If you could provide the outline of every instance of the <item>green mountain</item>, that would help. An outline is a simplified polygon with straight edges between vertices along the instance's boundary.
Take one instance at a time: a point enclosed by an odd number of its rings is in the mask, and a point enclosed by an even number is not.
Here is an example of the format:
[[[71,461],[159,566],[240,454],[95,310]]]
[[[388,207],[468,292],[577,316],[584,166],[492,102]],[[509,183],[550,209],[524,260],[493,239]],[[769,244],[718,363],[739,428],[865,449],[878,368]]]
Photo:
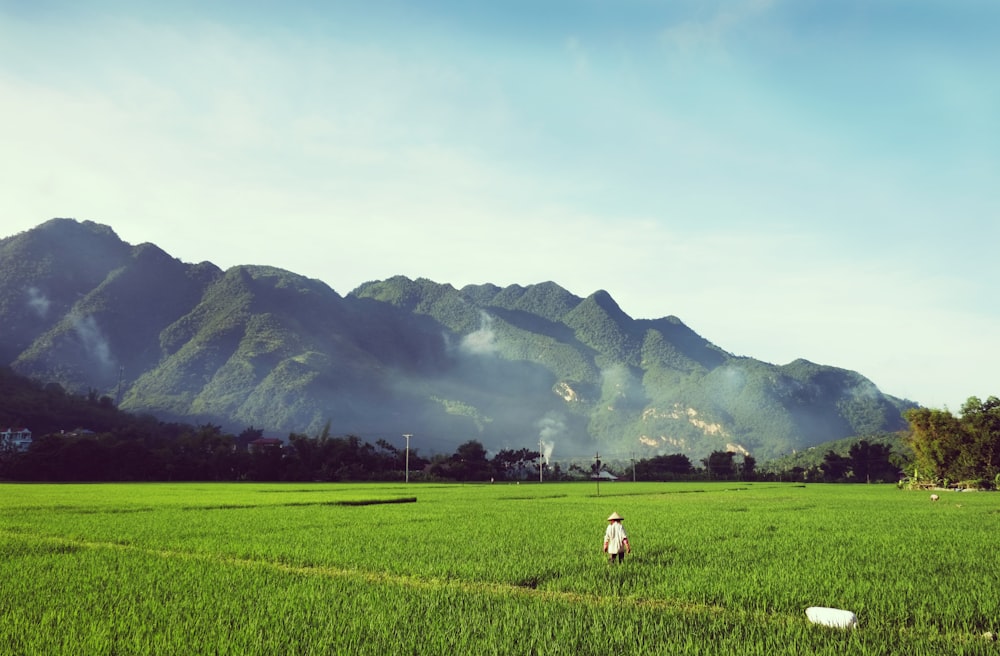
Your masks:
[[[31,230],[0,240],[0,363],[43,383],[57,383],[69,391],[97,391],[118,401],[122,409],[174,421],[216,423],[236,432],[250,426],[276,432],[356,434],[370,440],[412,432],[423,450],[451,451],[458,444],[475,438],[491,449],[543,445],[558,458],[600,452],[642,456],[683,452],[694,460],[721,449],[749,452],[760,461],[831,440],[904,428],[901,412],[914,404],[887,396],[859,373],[798,360],[782,367],[731,354],[701,337],[674,316],[642,321],[630,318],[604,290],[580,299],[551,281],[528,286],[469,285],[461,289],[424,279],[393,278],[365,283],[343,297],[322,282],[268,266],[237,266],[225,271],[209,263],[186,264],[150,244],[127,245],[107,225],[55,218]]]

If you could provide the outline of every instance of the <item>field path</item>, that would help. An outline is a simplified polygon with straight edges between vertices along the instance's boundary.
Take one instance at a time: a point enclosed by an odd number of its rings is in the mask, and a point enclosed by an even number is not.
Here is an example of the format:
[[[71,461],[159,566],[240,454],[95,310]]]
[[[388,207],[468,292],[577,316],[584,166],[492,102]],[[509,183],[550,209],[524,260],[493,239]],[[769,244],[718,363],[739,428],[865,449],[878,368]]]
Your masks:
[[[445,578],[428,578],[323,566],[311,566],[275,561],[187,551],[158,549],[117,542],[93,541],[0,529],[0,533],[6,537],[68,547],[136,553],[158,558],[191,560],[240,567],[260,567],[293,574],[351,579],[366,583],[384,584],[419,589],[435,589],[448,588],[470,593],[509,596],[513,595],[539,599],[549,599],[572,603],[598,606],[606,604],[620,606],[625,603],[633,606],[699,614],[735,612],[720,605],[700,604],[663,598],[654,599],[650,598],[591,595],[573,592],[540,589],[524,585]],[[753,615],[759,619],[784,623],[793,618],[772,613],[750,613],[740,608],[740,616]]]

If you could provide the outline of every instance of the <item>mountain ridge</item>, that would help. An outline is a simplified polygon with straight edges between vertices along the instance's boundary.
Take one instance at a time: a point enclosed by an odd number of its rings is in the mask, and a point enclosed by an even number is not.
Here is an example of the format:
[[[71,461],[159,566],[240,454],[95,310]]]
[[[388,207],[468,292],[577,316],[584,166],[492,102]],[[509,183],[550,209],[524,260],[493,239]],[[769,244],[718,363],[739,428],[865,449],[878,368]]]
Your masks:
[[[153,244],[128,245],[108,225],[54,218],[29,231],[0,240],[0,360],[19,373],[72,390],[95,389],[120,401],[122,409],[178,420],[215,423],[237,430],[251,425],[271,431],[355,433],[365,437],[417,433],[444,450],[474,438],[495,449],[547,441],[575,451],[600,450],[648,454],[681,452],[695,458],[723,448],[768,458],[833,439],[903,429],[901,411],[916,404],[886,395],[860,373],[800,360],[779,366],[732,354],[705,339],[675,316],[633,320],[604,289],[579,298],[550,280],[529,286],[467,285],[459,289],[447,283],[398,276],[364,283],[342,296],[324,282],[268,265],[239,265],[223,270],[209,262],[185,264]]]

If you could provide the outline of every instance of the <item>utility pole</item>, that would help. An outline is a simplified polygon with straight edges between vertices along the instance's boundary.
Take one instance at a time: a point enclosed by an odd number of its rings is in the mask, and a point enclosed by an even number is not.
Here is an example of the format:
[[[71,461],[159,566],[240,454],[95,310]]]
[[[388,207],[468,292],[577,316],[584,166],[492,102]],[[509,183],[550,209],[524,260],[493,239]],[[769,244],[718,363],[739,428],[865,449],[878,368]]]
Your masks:
[[[631,455],[632,455],[631,459],[633,468],[633,482],[636,482],[636,469],[635,465],[636,463],[635,459],[634,450]]]
[[[404,434],[403,436],[406,440],[405,465],[405,482],[408,483],[409,481],[409,461],[410,439],[412,436],[412,434]]]
[[[595,465],[593,469],[597,486],[597,496],[600,497],[600,485],[599,487],[600,479],[600,473],[601,463],[600,459],[599,452],[595,452]]]

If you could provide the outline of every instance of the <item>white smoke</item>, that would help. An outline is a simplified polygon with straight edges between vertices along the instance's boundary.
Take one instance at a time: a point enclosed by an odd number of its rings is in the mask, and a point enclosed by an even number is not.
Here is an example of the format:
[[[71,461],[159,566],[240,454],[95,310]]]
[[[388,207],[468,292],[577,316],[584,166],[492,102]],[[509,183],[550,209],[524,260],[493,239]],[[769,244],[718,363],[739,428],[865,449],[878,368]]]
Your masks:
[[[877,387],[870,381],[864,380],[845,390],[845,395],[849,396],[856,400],[871,401],[876,401],[880,399],[881,394]]]
[[[617,364],[601,370],[602,383],[604,387],[606,394],[615,397],[622,397],[627,395],[634,382],[634,378],[629,371],[627,366],[621,364]]]
[[[480,327],[475,331],[465,336],[461,342],[461,350],[467,353],[477,355],[488,355],[496,352],[497,348],[496,341],[496,337],[493,327],[493,318],[485,312],[480,312]]]
[[[541,455],[546,465],[550,465],[552,455],[554,450],[555,442],[553,441],[548,441],[540,440],[541,451]]]
[[[79,338],[86,352],[98,362],[103,368],[112,368],[113,364],[110,346],[93,316],[80,317],[75,315],[71,317],[74,330]]]
[[[730,394],[735,394],[739,392],[746,386],[747,382],[746,372],[740,368],[735,366],[726,366],[719,369],[717,375],[721,376],[723,386],[726,392]]]
[[[27,300],[28,307],[36,313],[38,317],[44,319],[47,315],[51,303],[41,290],[34,286],[32,286],[27,289],[28,302]]]
[[[549,412],[535,424],[539,427],[539,441],[541,454],[544,459],[545,464],[550,464],[551,459],[554,449],[556,438],[564,436],[566,429],[565,423],[560,415],[554,412]]]

